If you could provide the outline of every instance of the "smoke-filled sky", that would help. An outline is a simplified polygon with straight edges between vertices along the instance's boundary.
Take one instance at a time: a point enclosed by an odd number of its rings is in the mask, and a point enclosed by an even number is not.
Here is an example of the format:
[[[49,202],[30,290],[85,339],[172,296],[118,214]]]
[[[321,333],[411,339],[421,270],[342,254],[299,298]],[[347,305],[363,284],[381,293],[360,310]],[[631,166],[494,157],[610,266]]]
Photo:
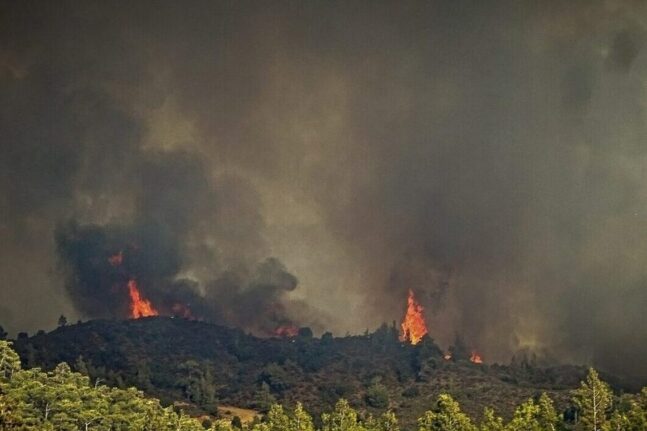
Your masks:
[[[11,331],[51,328],[62,312],[71,320],[119,315],[106,301],[106,289],[123,274],[105,273],[105,256],[123,250],[146,295],[195,297],[220,321],[256,330],[286,321],[351,334],[402,317],[409,287],[425,306],[430,333],[445,348],[458,332],[488,360],[507,361],[516,350],[528,349],[569,361],[586,362],[611,371],[647,375],[647,5],[640,1],[425,1],[393,2],[361,1],[55,2],[3,1],[0,5],[0,324]]]

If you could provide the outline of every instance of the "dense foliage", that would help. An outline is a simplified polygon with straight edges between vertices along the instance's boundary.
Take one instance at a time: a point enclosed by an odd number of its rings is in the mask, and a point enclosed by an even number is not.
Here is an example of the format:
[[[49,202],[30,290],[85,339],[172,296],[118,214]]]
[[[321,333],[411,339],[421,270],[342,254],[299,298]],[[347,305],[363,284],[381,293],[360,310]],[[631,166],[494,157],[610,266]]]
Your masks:
[[[200,422],[168,407],[162,407],[158,400],[145,397],[142,392],[133,388],[121,389],[91,383],[88,377],[72,371],[66,363],[59,364],[53,371],[44,372],[38,368],[22,369],[17,354],[13,351],[9,342],[0,340],[0,430],[40,431],[45,430],[59,431],[94,430],[106,431],[147,430],[153,431],[180,430],[190,431],[205,430]]]
[[[305,329],[295,338],[258,338],[238,330],[196,321],[158,317],[123,321],[92,321],[62,326],[52,332],[20,337],[13,344],[24,366],[52,370],[61,362],[66,362],[75,370],[107,385],[124,389],[133,386],[161,400],[163,405],[182,400],[184,410],[193,415],[216,415],[218,406],[234,406],[266,413],[273,403],[293,406],[299,402],[319,420],[322,413],[332,410],[340,397],[363,413],[378,416],[389,410],[397,413],[401,427],[412,428],[434,400],[442,393],[450,394],[471,417],[481,417],[484,406],[490,406],[508,421],[513,416],[516,405],[545,391],[553,399],[559,413],[568,408],[570,393],[586,375],[586,368],[571,366],[546,367],[531,357],[518,356],[513,365],[472,364],[469,360],[469,349],[457,341],[453,360],[445,360],[443,351],[427,336],[416,346],[400,343],[396,325],[384,325],[374,332],[354,336],[334,337],[328,333],[318,339]]]
[[[66,363],[59,364],[51,372],[43,372],[38,368],[22,369],[19,357],[9,342],[0,340],[0,430],[123,431],[128,430],[147,431],[197,431],[202,430],[233,431],[239,429],[254,431],[383,431],[400,431],[397,417],[389,410],[376,417],[356,410],[343,398],[338,400],[331,412],[323,413],[318,427],[299,401],[291,411],[278,404],[272,404],[262,421],[256,420],[249,424],[242,424],[239,420],[230,422],[216,419],[200,421],[170,407],[163,407],[158,400],[144,397],[143,393],[134,388],[122,389],[100,385],[98,380],[93,386],[88,377],[72,371]],[[486,407],[478,423],[462,411],[459,403],[447,394],[440,394],[433,408],[426,411],[417,421],[417,431],[552,431],[563,430],[586,431],[638,431],[647,429],[647,387],[634,396],[615,397],[609,386],[601,380],[595,370],[590,369],[586,378],[572,394],[572,412],[561,415],[556,412],[552,399],[545,393],[525,401],[516,408],[512,417],[507,423],[490,408]],[[375,383],[368,395],[379,400],[382,389]]]
[[[22,370],[18,356],[7,341],[0,341],[0,430],[129,431],[196,431],[203,430],[232,431],[238,428],[253,431],[381,431],[400,431],[398,420],[392,412],[387,411],[376,417],[358,412],[344,399],[338,400],[332,411],[322,414],[318,427],[299,402],[291,411],[278,404],[273,404],[262,420],[243,425],[238,420],[235,424],[222,420],[205,420],[201,422],[169,407],[163,408],[158,400],[144,397],[143,393],[133,388],[121,389],[91,383],[88,377],[72,371],[67,364],[61,363],[52,372],[44,372],[37,368]],[[591,369],[579,388],[573,392],[574,417],[568,418],[557,414],[552,401],[545,393],[534,399],[530,398],[517,407],[512,418],[507,424],[488,407],[478,424],[461,410],[459,403],[447,394],[440,394],[432,409],[426,411],[417,421],[418,431],[545,431],[570,430],[611,431],[615,430],[638,431],[647,429],[647,387],[638,395],[616,399],[606,383],[600,380],[595,370]]]

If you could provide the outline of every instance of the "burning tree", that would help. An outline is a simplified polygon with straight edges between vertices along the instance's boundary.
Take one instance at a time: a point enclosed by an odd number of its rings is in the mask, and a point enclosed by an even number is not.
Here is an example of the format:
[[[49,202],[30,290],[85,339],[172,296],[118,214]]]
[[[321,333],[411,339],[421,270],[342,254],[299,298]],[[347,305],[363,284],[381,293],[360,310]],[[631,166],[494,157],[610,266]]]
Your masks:
[[[400,341],[409,342],[413,345],[417,345],[428,332],[425,322],[423,313],[424,309],[416,300],[413,291],[409,288],[407,303],[407,310],[401,325]]]

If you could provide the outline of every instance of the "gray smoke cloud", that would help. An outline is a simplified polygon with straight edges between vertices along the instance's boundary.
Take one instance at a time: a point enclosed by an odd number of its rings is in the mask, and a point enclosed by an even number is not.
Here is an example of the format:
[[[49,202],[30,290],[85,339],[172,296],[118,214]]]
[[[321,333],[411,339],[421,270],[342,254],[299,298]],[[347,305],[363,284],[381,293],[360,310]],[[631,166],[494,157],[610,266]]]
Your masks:
[[[506,361],[519,349],[545,352],[564,361],[588,362],[610,371],[644,375],[647,354],[646,223],[647,218],[645,93],[647,10],[642,2],[628,1],[499,2],[456,1],[410,2],[195,2],[188,6],[168,2],[140,3],[121,9],[97,2],[44,4],[24,2],[2,5],[0,33],[0,122],[1,142],[0,211],[2,303],[7,310],[26,309],[0,320],[12,330],[49,326],[58,314],[84,310],[71,302],[57,264],[56,228],[76,219],[78,226],[164,227],[179,259],[165,286],[185,280],[200,297],[220,305],[211,292],[252,291],[268,284],[257,280],[268,257],[278,273],[298,277],[298,288],[289,283],[264,290],[279,293],[278,315],[339,332],[356,332],[402,317],[407,289],[412,288],[425,306],[431,335],[446,347],[458,332],[488,360]]]

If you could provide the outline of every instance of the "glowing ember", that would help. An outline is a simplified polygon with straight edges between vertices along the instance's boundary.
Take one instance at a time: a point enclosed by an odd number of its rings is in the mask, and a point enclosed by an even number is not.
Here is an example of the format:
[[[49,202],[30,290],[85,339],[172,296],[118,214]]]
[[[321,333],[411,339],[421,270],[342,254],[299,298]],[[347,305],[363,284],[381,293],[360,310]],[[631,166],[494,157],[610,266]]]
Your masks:
[[[422,339],[428,332],[424,319],[423,312],[423,307],[417,302],[411,289],[410,288],[408,295],[408,305],[406,314],[401,325],[401,330],[400,341],[407,341],[414,345],[420,342]]]
[[[483,362],[482,358],[476,351],[472,351],[470,358],[470,361],[473,363],[478,364],[482,364]]]
[[[275,336],[284,337],[294,337],[298,336],[299,328],[293,325],[283,325],[278,327],[274,330],[274,334]]]
[[[118,266],[122,264],[123,262],[123,251],[118,251],[120,252],[114,255],[113,255],[108,258],[109,263],[113,266]]]
[[[156,316],[159,314],[156,309],[152,306],[151,302],[141,297],[136,281],[133,279],[128,280],[128,286],[131,303],[130,307],[131,309],[131,317],[136,319],[142,317]]]

